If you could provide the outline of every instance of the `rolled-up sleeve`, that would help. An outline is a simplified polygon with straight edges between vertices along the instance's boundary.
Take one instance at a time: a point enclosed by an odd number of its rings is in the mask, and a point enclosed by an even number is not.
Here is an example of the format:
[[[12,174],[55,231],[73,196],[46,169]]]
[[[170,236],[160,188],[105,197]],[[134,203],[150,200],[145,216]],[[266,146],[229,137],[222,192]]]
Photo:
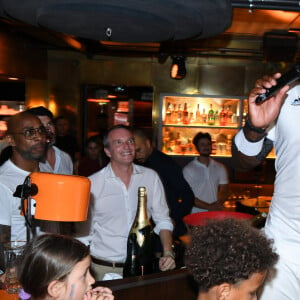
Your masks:
[[[242,129],[236,134],[235,139],[235,143],[239,151],[248,156],[255,156],[259,154],[263,146],[264,140],[264,139],[259,140],[261,141],[255,142],[251,142],[247,140]]]
[[[162,230],[166,230],[173,231],[173,225],[170,216],[169,212],[169,208],[166,201],[164,189],[161,181],[158,175],[155,175],[153,189],[151,208],[151,213],[153,220],[155,223],[154,231],[157,235]],[[150,200],[149,198],[148,201]]]

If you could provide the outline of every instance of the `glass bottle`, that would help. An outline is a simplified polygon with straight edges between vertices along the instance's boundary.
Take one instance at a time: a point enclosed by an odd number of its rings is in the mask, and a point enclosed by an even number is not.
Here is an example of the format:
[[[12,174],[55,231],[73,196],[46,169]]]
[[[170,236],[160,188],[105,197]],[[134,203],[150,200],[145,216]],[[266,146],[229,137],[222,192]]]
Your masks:
[[[182,121],[183,117],[183,112],[181,108],[181,104],[178,104],[177,117],[177,123],[180,124],[181,124],[183,120]]]
[[[201,121],[203,125],[206,125],[207,123],[207,115],[205,111],[205,108],[203,108],[203,111],[201,115]]]
[[[208,125],[214,125],[215,123],[215,118],[214,111],[212,107],[212,104],[210,104],[210,109],[208,113]]]
[[[171,107],[171,103],[168,102],[166,111],[165,116],[165,118],[164,123],[167,124],[171,123],[171,112],[172,114]]]
[[[227,105],[227,122],[228,124],[232,124],[232,116],[233,114],[232,109],[230,104],[228,107]]]
[[[124,277],[145,275],[153,272],[154,262],[153,237],[153,233],[152,228],[147,212],[147,195],[145,187],[138,187],[138,205],[136,215],[132,226],[130,230],[127,242],[127,255],[123,270],[123,275]]]
[[[184,103],[183,115],[182,119],[183,117],[183,124],[188,124],[189,122],[189,114],[187,106],[187,103]]]
[[[201,117],[200,108],[200,104],[197,104],[197,108],[195,116],[196,118],[196,123],[199,123],[200,125],[201,121]]]
[[[215,121],[215,125],[219,125],[219,114],[218,110],[216,110],[214,115]]]
[[[177,123],[177,107],[175,103],[173,106],[173,109],[171,113],[171,123]]]
[[[219,121],[221,126],[226,126],[227,124],[227,114],[225,110],[225,107],[223,106],[221,111],[220,114]]]

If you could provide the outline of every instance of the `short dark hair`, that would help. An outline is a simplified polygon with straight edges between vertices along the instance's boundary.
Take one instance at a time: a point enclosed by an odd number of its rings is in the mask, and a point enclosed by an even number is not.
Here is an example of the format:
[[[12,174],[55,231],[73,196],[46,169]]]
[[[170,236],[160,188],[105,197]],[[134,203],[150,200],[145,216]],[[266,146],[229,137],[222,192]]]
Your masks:
[[[37,106],[39,107],[34,107],[27,110],[29,112],[37,116],[45,116],[49,117],[53,122],[53,113],[49,110],[46,108],[42,106]]]
[[[247,279],[254,273],[258,273],[270,270],[274,265],[279,257],[272,249],[272,241],[266,238],[262,232],[245,222],[232,219],[227,219],[223,220],[209,220],[205,226],[195,226],[191,228],[192,241],[190,246],[186,248],[185,257],[185,263],[188,269],[190,269],[199,287],[199,291],[206,292],[213,287],[225,283],[234,284]]]
[[[194,136],[193,141],[194,146],[198,149],[198,143],[200,139],[208,139],[209,141],[213,140],[211,139],[211,135],[208,133],[198,132],[200,133],[198,133]]]
[[[102,145],[103,141],[103,139],[102,135],[98,134],[94,135],[93,135],[89,137],[86,141],[85,145],[86,147],[91,143],[95,143],[99,145]]]
[[[117,129],[125,129],[131,132],[132,132],[131,128],[128,126],[121,124],[117,124],[119,125],[115,125],[107,130],[104,134],[103,137],[103,144],[104,148],[110,149],[109,148],[109,144],[108,137],[111,132]]]
[[[150,136],[149,132],[145,132],[147,131],[141,128],[137,127],[136,128],[132,128],[134,129],[132,130],[134,135],[139,137],[140,138],[144,141],[149,140],[151,144],[152,140],[152,136]]]
[[[22,261],[18,270],[18,276],[23,289],[33,297],[38,299],[43,298],[47,295],[47,289],[50,282],[54,280],[64,281],[76,264],[89,255],[89,248],[78,240],[66,236],[55,234],[45,234],[34,238],[27,244],[23,254]]]

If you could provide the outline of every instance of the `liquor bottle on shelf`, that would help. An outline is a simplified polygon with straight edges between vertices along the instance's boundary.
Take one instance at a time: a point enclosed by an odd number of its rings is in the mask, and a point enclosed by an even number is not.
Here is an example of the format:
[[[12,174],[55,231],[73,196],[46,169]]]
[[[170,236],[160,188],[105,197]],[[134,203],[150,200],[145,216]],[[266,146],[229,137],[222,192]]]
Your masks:
[[[201,122],[201,117],[200,108],[200,104],[197,104],[197,107],[195,115],[196,115],[196,119],[195,122],[200,124]]]
[[[228,125],[231,124],[232,124],[232,116],[233,114],[232,109],[230,104],[228,107],[227,105],[227,112],[226,110],[227,114],[227,121]]]
[[[215,136],[212,136],[212,153],[210,154],[215,155],[217,154],[216,144],[216,141]]]
[[[187,103],[184,103],[184,106],[182,118],[182,123],[184,124],[188,124],[189,122],[189,114],[187,106]]]
[[[194,113],[192,112],[190,112],[189,115],[189,123],[194,123],[195,121],[194,117]]]
[[[220,111],[219,121],[221,126],[226,126],[227,124],[227,114],[223,105],[221,112]]]
[[[167,124],[171,123],[171,112],[172,114],[171,107],[171,103],[168,102],[166,111],[165,116],[165,121],[164,119],[165,124]]]
[[[192,138],[188,138],[188,141],[186,145],[186,153],[189,154],[195,154],[195,150],[194,145],[192,142]]]
[[[234,114],[233,112],[231,120],[232,125],[237,125],[238,121],[238,117],[235,112]]]
[[[212,106],[212,104],[210,104],[210,110],[208,112],[208,125],[214,125],[215,123],[215,116]]]
[[[185,152],[185,150],[187,142],[186,138],[182,136],[180,132],[177,132],[176,136],[175,143],[174,153],[180,154]]]
[[[171,115],[171,120],[172,124],[176,124],[177,122],[178,113],[176,108],[176,104],[173,104],[173,109]]]
[[[201,115],[201,123],[204,125],[208,124],[207,123],[207,115],[205,111],[205,108],[203,108],[203,111]]]
[[[181,104],[178,104],[177,117],[177,123],[180,124],[182,123],[183,119],[183,111],[181,109]]]
[[[215,121],[215,125],[220,125],[219,118],[219,114],[218,110],[216,110],[214,116]]]
[[[149,274],[153,272],[154,264],[153,234],[152,228],[147,212],[147,196],[145,187],[138,187],[138,205],[136,215],[128,237],[127,244],[127,255],[123,270],[123,277],[137,276]]]

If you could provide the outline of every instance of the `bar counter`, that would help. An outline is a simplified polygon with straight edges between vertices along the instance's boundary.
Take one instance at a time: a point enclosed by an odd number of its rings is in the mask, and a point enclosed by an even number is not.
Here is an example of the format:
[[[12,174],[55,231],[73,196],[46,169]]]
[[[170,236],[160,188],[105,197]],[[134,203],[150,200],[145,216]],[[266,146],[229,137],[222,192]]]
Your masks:
[[[18,299],[18,294],[8,294],[6,291],[1,289],[0,292],[0,300],[18,300],[19,298]]]
[[[132,277],[121,279],[95,282],[97,286],[106,286],[111,288],[115,297],[115,300],[154,300],[152,299],[161,300],[197,300],[197,293],[191,276],[186,268],[169,271],[144,276]],[[4,290],[0,290],[0,300],[18,300],[18,294],[9,294]]]
[[[197,300],[197,290],[194,281],[186,268],[169,271],[167,271],[149,275],[113,280],[105,281],[99,281],[95,284],[98,286],[106,286],[111,288],[115,297],[115,300],[141,300],[154,300],[152,299],[161,300]]]

